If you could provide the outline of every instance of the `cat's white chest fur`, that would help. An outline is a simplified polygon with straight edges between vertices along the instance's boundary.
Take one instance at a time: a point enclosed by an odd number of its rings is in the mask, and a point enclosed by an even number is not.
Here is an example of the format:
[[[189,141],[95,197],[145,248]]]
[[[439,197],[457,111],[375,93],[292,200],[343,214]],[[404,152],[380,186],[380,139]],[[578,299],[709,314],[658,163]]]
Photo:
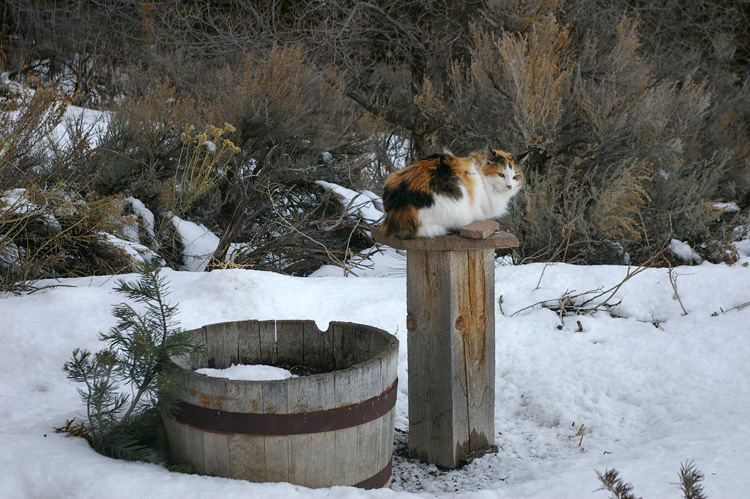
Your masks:
[[[503,178],[496,175],[489,176],[479,175],[483,182],[484,186],[484,192],[486,193],[488,201],[488,209],[484,218],[499,218],[507,212],[510,201],[520,188],[520,183],[514,179],[514,171],[510,168],[506,168]]]

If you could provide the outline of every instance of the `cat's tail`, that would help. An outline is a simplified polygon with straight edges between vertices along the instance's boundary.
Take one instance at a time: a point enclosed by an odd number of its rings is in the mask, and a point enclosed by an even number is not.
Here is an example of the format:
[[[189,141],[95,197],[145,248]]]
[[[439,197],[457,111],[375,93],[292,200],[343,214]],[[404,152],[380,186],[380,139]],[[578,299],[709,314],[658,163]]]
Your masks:
[[[407,206],[402,208],[390,210],[386,212],[385,218],[381,226],[381,230],[384,235],[391,237],[406,239],[415,237],[419,226],[416,207],[411,206]]]

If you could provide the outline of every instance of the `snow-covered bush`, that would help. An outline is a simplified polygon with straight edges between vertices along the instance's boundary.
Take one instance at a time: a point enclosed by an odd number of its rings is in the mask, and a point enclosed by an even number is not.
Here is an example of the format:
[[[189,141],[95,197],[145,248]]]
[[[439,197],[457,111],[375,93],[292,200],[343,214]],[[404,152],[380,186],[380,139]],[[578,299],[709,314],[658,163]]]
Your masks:
[[[0,291],[18,291],[32,286],[34,281],[42,278],[111,273],[129,269],[129,260],[122,251],[108,243],[106,233],[118,230],[122,223],[117,216],[118,206],[116,197],[99,197],[90,192],[90,181],[79,169],[79,165],[88,160],[91,153],[89,143],[94,129],[91,123],[69,118],[65,101],[58,93],[46,88],[17,87],[16,91],[0,102]]]

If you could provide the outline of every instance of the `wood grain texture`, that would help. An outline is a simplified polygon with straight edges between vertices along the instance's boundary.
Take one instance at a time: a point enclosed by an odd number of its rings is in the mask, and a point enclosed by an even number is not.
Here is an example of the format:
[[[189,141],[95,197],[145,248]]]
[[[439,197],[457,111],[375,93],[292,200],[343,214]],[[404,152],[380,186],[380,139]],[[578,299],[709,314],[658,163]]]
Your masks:
[[[331,372],[334,368],[334,361],[335,355],[333,346],[334,336],[333,330],[330,326],[326,331],[321,331],[317,326],[314,321],[305,321],[304,326],[304,335],[303,360],[306,365],[312,365],[324,367]]]
[[[284,321],[284,327],[283,334],[276,334],[276,346],[277,354],[276,363],[282,366],[293,367],[305,364],[303,353],[304,351],[304,321],[299,320],[295,321]]]
[[[392,457],[398,353],[398,341],[391,335],[370,326],[348,323],[331,323],[327,331],[320,331],[313,321],[245,321],[209,325],[192,332],[207,348],[192,357],[171,358],[166,367],[182,384],[181,401],[196,407],[183,406],[182,416],[163,415],[173,459],[177,462],[193,464],[197,473],[260,481],[283,481],[311,487],[366,484],[370,486],[383,486],[390,482],[388,472]],[[342,369],[284,380],[266,381],[227,380],[198,374],[193,370],[211,364],[218,367],[235,363],[274,363],[269,360],[292,364],[304,362],[315,368],[330,367],[336,362]],[[294,427],[303,429],[297,433],[288,426],[281,427],[282,434],[270,432],[271,426],[254,427],[260,416],[270,424],[291,416],[295,418]],[[316,427],[307,429],[308,422],[315,422]]]
[[[260,327],[258,321],[244,321],[238,331],[238,364],[249,364],[258,363],[262,357],[261,352]]]
[[[375,469],[382,469],[377,467],[379,459],[381,439],[382,422],[380,417],[379,419],[357,426],[357,454],[355,460],[347,465],[354,466],[356,470],[357,482],[363,481],[372,476]],[[388,449],[392,452],[392,442]]]
[[[461,338],[466,373],[469,441],[467,455],[494,443],[495,356],[494,307],[494,259],[491,251],[478,252],[468,252],[468,258],[466,263],[469,279],[458,283],[456,292],[459,314],[456,324],[456,330]]]
[[[206,354],[209,359],[209,367],[220,369],[227,368],[233,363],[238,363],[238,338],[240,333],[241,323],[235,322],[229,322],[225,323],[208,325],[204,327],[206,334]]]
[[[276,321],[259,321],[258,323],[261,352],[261,356],[259,360],[260,364],[273,365],[277,365],[277,340],[276,342],[277,328]]]
[[[266,473],[265,458],[265,437],[252,435],[240,434],[233,434],[229,436],[229,471],[228,476],[233,477],[245,477],[250,476],[254,477],[254,481],[261,482],[271,481]]]
[[[358,438],[358,426],[344,429],[335,432],[333,453],[341,462],[352,463],[356,462],[359,451]],[[333,483],[346,484],[355,484],[359,482],[359,470],[353,465],[336,466],[333,472],[332,479]],[[392,449],[393,442],[391,440],[390,444]]]
[[[409,445],[410,455],[424,461],[450,468],[458,467],[462,458],[478,449],[494,442],[494,253],[491,249],[460,251],[407,251],[407,314],[409,382]]]
[[[289,437],[283,436],[264,436],[266,480],[276,482],[289,480],[289,475],[290,467],[289,458],[290,452],[294,452],[294,449],[289,447]],[[276,414],[287,413],[288,404],[287,399],[287,387],[285,382],[269,382],[263,384],[263,403],[262,414]]]
[[[451,344],[450,329],[450,296],[446,293],[450,278],[448,274],[450,252],[432,252],[408,251],[407,256],[407,307],[409,396],[408,400],[409,416],[409,449],[411,457],[445,466],[452,466],[452,448],[454,421],[453,412],[453,384],[452,353],[454,349]],[[447,314],[432,311],[447,309]]]
[[[374,240],[379,243],[387,245],[397,249],[425,251],[453,251],[487,249],[502,249],[518,247],[519,241],[516,236],[507,232],[499,231],[484,239],[473,239],[459,236],[458,234],[452,234],[440,237],[432,238],[423,238],[401,239],[383,235],[378,227],[373,227],[370,229]]]

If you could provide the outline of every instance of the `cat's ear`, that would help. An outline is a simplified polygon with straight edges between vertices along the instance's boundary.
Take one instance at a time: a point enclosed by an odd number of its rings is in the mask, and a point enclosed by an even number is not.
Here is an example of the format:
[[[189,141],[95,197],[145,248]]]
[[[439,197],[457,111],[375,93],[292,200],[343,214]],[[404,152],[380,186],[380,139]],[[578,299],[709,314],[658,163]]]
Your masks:
[[[516,156],[517,163],[519,166],[526,162],[528,159],[529,152],[527,151],[525,152],[520,154]]]
[[[490,164],[491,163],[497,162],[500,158],[499,157],[492,148],[488,145],[486,147],[486,154],[487,160]]]

